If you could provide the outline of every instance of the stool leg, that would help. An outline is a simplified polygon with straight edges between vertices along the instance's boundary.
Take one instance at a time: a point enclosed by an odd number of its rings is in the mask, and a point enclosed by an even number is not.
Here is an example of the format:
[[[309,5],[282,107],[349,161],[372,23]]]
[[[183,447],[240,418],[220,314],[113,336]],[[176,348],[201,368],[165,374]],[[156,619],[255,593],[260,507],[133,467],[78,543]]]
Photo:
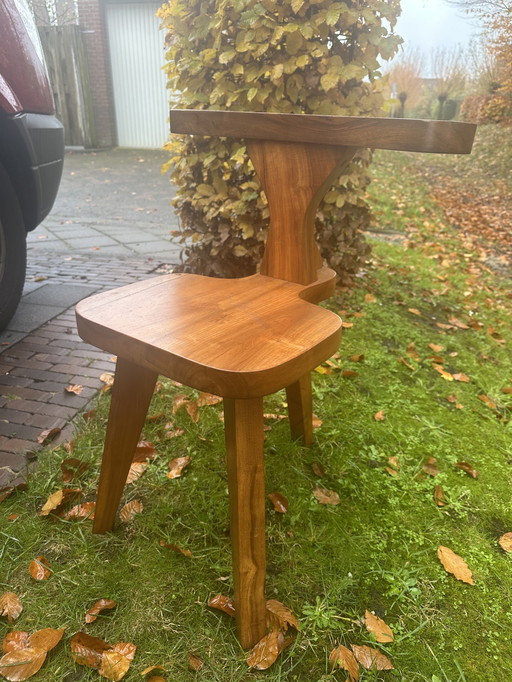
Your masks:
[[[251,399],[224,399],[225,428],[230,500],[230,529],[233,563],[234,593],[238,637],[243,648],[250,648],[266,634],[265,575],[266,571],[265,532],[265,499],[263,445],[263,398]]]
[[[304,445],[310,445],[313,441],[312,414],[312,395],[311,376],[309,372],[297,381],[286,388],[291,435],[293,440],[301,439]]]
[[[138,440],[140,436],[156,382],[157,374],[128,361],[118,358],[112,394],[108,425],[105,440],[102,464],[93,524],[93,533],[102,533],[112,529],[120,499],[122,494]]]

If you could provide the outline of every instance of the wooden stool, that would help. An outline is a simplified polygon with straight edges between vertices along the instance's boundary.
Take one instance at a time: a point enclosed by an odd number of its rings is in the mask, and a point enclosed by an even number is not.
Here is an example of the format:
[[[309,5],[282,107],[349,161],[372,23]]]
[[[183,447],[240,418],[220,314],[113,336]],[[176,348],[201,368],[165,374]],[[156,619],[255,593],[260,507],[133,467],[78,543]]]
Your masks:
[[[265,505],[263,449],[263,396],[286,387],[292,437],[309,444],[312,440],[311,371],[338,350],[342,322],[336,314],[315,305],[333,294],[336,273],[324,266],[314,237],[314,218],[321,198],[360,147],[451,153],[470,153],[475,125],[447,122],[282,114],[172,110],[171,132],[243,138],[270,205],[270,230],[259,274],[239,279],[219,279],[187,274],[164,275],[93,296],[76,305],[78,330],[84,340],[118,357],[95,513],[94,532],[101,533],[111,529],[158,375],[162,374],[191,387],[223,397],[230,500],[230,520],[237,630],[243,648],[251,647],[265,635]]]

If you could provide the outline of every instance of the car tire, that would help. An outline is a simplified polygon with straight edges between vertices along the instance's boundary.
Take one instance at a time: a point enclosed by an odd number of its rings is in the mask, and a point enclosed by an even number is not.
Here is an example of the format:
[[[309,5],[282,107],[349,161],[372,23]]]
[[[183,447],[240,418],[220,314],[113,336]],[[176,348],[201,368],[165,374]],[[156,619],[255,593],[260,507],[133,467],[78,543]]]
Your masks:
[[[26,234],[22,215],[16,194],[7,174],[0,164],[0,331],[5,329],[15,312],[21,297],[25,280],[26,262]]]

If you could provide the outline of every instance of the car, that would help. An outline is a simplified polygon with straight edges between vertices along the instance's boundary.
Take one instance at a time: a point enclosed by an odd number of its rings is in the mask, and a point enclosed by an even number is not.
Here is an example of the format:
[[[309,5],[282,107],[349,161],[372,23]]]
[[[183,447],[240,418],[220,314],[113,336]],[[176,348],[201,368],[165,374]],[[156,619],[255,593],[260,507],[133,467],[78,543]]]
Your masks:
[[[23,291],[26,266],[26,234],[42,222],[52,208],[59,186],[64,161],[64,133],[62,124],[56,118],[52,92],[37,29],[26,0],[0,0],[0,331],[5,328],[15,312]]]

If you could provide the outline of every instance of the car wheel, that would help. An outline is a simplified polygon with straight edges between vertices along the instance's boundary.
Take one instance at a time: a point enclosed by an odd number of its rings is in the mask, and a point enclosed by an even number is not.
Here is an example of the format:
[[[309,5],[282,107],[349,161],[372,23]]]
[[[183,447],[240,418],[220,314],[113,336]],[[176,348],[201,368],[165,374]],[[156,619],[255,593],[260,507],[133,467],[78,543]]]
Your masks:
[[[20,207],[14,190],[4,169],[0,165],[0,330],[4,329],[14,314],[20,300],[25,280],[26,260],[26,235]]]

